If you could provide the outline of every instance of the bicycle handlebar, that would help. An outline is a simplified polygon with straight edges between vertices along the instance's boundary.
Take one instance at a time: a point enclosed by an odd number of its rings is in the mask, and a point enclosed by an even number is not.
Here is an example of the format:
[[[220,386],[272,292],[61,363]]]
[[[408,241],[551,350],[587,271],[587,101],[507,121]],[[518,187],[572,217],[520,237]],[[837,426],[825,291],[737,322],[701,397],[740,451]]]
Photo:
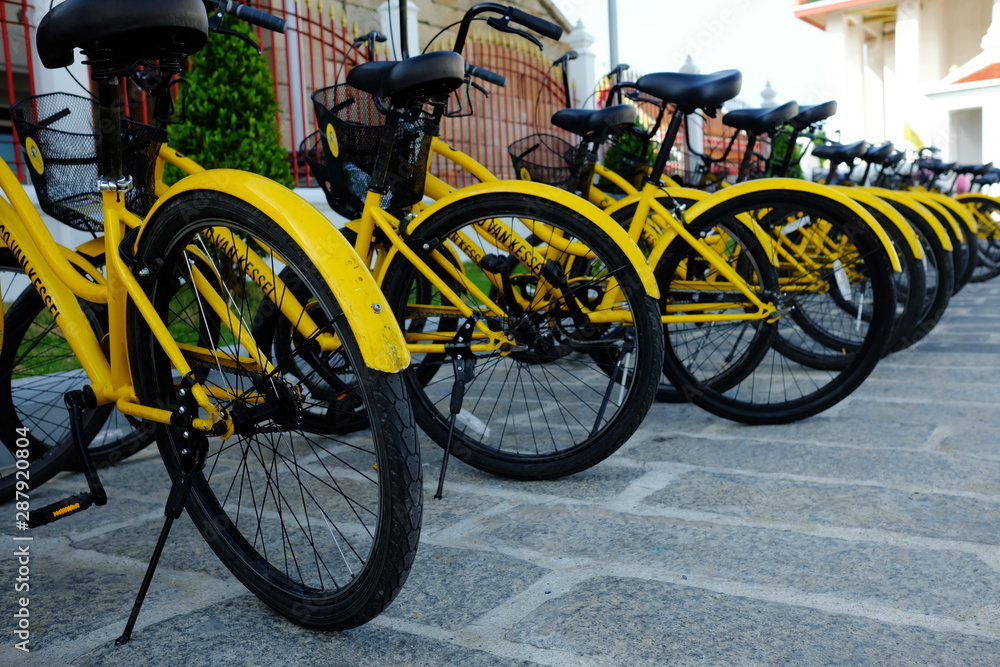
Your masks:
[[[518,9],[493,2],[483,2],[475,5],[466,12],[462,20],[453,50],[458,53],[462,52],[472,19],[479,14],[490,12],[503,15],[501,19],[488,19],[491,26],[502,31],[514,33],[533,41],[541,47],[540,43],[530,34],[508,26],[511,22],[525,27],[543,36],[553,39],[559,39],[563,32],[561,27],[551,22]]]
[[[561,36],[563,31],[561,27],[551,22],[513,7],[508,7],[509,15],[509,19],[514,22],[528,28],[541,35],[557,41]]]
[[[506,77],[480,67],[470,65],[466,64],[466,75],[479,78],[489,83],[502,87],[506,86]]]
[[[275,32],[284,33],[286,25],[285,20],[259,9],[242,4],[233,0],[218,0],[216,9],[213,13],[221,19],[222,13],[230,14],[250,24]],[[214,4],[209,1],[208,5]]]

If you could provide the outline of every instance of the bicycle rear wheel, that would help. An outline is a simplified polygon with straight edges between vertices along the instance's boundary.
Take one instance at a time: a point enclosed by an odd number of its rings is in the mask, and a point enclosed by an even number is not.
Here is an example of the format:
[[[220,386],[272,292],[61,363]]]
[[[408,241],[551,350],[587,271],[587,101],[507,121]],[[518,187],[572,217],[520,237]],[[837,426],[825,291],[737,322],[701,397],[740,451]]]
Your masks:
[[[382,287],[410,342],[449,345],[454,352],[415,353],[412,365],[404,374],[420,427],[442,447],[448,441],[456,366],[466,351],[476,358],[455,423],[451,450],[458,459],[492,474],[519,479],[552,479],[584,470],[611,455],[638,428],[652,401],[662,361],[662,344],[655,299],[647,295],[638,273],[621,248],[583,215],[547,198],[516,194],[492,193],[468,197],[440,210],[410,230],[410,242],[468,306],[497,336],[495,350],[471,352],[467,346],[490,342],[473,327],[471,343],[460,343],[460,332],[467,319],[411,263],[398,259],[387,270]],[[603,310],[609,315],[631,315],[632,324],[591,322],[584,310]],[[621,288],[609,304],[600,305],[608,288]],[[493,299],[500,313],[491,311],[475,291]],[[529,268],[531,253],[545,260]],[[516,231],[516,239],[499,230],[503,227]]]
[[[43,301],[8,251],[4,250],[0,257],[0,287],[4,296],[4,341],[0,357],[0,439],[9,451],[0,453],[5,459],[0,465],[0,503],[13,496],[13,479],[6,466],[14,461],[6,455],[14,450],[20,433],[26,433],[30,458],[29,472],[32,489],[64,469],[78,469],[78,462],[69,427],[68,411],[64,402],[65,394],[89,384],[89,379]],[[98,466],[111,465],[139,451],[153,439],[109,404],[83,412],[84,433],[92,460]],[[79,303],[94,333],[100,338],[106,330],[106,316],[101,306],[84,302]]]
[[[139,257],[143,262],[162,258],[163,264],[146,291],[202,384],[233,417],[237,432],[230,439],[209,438],[206,464],[193,482],[186,510],[218,557],[247,588],[278,612],[306,627],[345,629],[362,624],[381,612],[400,590],[414,559],[421,518],[421,472],[412,417],[400,376],[373,371],[363,364],[356,338],[365,334],[351,329],[339,303],[304,252],[272,220],[246,203],[218,192],[189,192],[171,200],[149,221],[140,241]],[[179,380],[134,304],[130,313],[133,366],[137,392],[144,403],[177,409]],[[300,336],[281,360],[254,339],[255,325],[268,318],[285,318],[277,306],[296,282],[312,297],[296,315],[292,327]],[[335,365],[342,399],[360,405],[366,427],[344,434],[326,426],[331,398],[321,389],[329,386],[331,367]],[[157,426],[157,440],[171,478],[178,473],[179,450],[197,442],[198,435],[186,438],[182,428]],[[211,266],[218,289],[195,288],[195,268]],[[314,339],[323,332],[335,335],[341,347],[324,353]],[[247,271],[248,256],[256,255],[268,271]],[[296,326],[307,312],[317,327],[307,332]],[[209,306],[212,297],[225,301],[227,311]],[[284,286],[273,278],[287,268]]]
[[[772,236],[770,263],[778,268],[779,288],[775,301],[781,315],[777,321],[773,345],[753,370],[731,386],[714,386],[694,372],[698,357],[690,355],[695,346],[674,344],[669,327],[664,366],[669,381],[696,404],[719,416],[751,424],[785,423],[808,417],[831,407],[851,393],[874,368],[885,349],[897,313],[889,259],[876,234],[848,209],[829,198],[797,190],[753,191],[726,199],[688,222],[692,225],[705,225],[735,218],[751,221]],[[674,281],[690,251],[681,238],[670,243],[656,271]],[[674,287],[667,285],[668,298]]]

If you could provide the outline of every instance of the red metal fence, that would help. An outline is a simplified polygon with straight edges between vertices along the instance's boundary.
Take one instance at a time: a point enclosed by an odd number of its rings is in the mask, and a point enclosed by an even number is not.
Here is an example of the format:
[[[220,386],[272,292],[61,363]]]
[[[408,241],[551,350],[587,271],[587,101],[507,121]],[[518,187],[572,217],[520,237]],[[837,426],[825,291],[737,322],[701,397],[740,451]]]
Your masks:
[[[548,123],[552,113],[565,105],[560,71],[535,49],[510,37],[491,32],[481,36],[472,35],[465,48],[466,61],[505,76],[508,84],[503,89],[485,83],[489,97],[473,90],[469,99],[462,94],[455,103],[475,112],[462,118],[448,118],[443,122],[442,137],[453,146],[477,159],[499,177],[515,178],[506,150],[513,141],[537,132],[562,134]],[[290,3],[279,0],[254,0],[253,4],[286,19],[288,28],[283,35],[258,30],[258,39],[271,66],[279,109],[277,118],[285,148],[294,156],[303,140],[317,128],[310,95],[320,88],[343,82],[347,72],[358,63],[388,57],[387,49],[369,51],[367,43],[355,44],[359,30],[343,12],[335,13],[333,4],[319,0]],[[0,0],[0,35],[2,39],[2,66],[8,89],[7,104],[34,93],[29,20],[31,8],[26,0]],[[12,140],[9,117],[4,107],[0,120],[0,153],[23,174],[22,159]],[[440,158],[431,167],[435,173],[456,186],[468,185],[474,179]],[[728,134],[708,123],[705,128],[705,149],[717,149]],[[300,160],[292,159],[293,174],[298,185],[315,185]],[[682,135],[672,159],[675,168],[683,169],[682,148],[685,144]],[[132,109],[141,118],[145,109]],[[637,77],[639,73],[625,73],[627,77]],[[590,91],[578,91],[586,98]]]
[[[30,7],[26,0],[0,0],[0,42],[2,46],[0,53],[0,66],[7,89],[7,94],[0,106],[0,156],[13,166],[19,178],[24,179],[24,166],[20,151],[16,147],[13,138],[10,117],[7,107],[19,99],[34,94],[34,75],[31,51],[31,38],[32,30],[29,24]]]

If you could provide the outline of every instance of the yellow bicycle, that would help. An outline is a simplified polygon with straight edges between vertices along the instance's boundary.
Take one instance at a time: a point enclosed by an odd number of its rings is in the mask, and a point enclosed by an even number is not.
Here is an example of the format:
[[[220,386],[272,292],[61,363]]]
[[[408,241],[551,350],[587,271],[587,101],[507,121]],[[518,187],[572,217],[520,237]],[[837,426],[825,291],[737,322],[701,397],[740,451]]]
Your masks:
[[[388,605],[406,578],[415,553],[421,517],[421,475],[412,417],[400,374],[410,361],[405,339],[367,268],[341,236],[328,234],[328,221],[298,196],[266,178],[232,170],[199,170],[154,198],[156,142],[145,128],[123,121],[121,80],[140,64],[166,75],[179,72],[181,59],[200,49],[226,12],[269,29],[282,29],[282,22],[265,13],[229,1],[163,0],[155,5],[68,0],[47,13],[37,32],[37,50],[46,67],[66,66],[82,48],[98,86],[98,101],[81,111],[64,96],[39,96],[17,105],[13,116],[36,183],[76,189],[70,192],[53,187],[42,199],[48,212],[68,220],[88,219],[103,235],[97,242],[103,270],[83,253],[57,245],[7,164],[0,167],[0,235],[6,249],[4,275],[25,275],[29,284],[10,283],[21,293],[6,293],[3,348],[24,351],[38,340],[31,333],[10,338],[9,321],[31,299],[40,299],[54,335],[81,366],[87,382],[72,378],[67,396],[71,437],[45,441],[20,419],[0,424],[0,435],[15,459],[0,470],[0,479],[26,525],[38,526],[106,502],[107,497],[86,447],[96,412],[112,405],[133,426],[154,434],[172,481],[164,525],[121,641],[127,642],[172,523],[184,507],[219,558],[245,586],[276,611],[307,627],[347,629],[368,621]],[[46,507],[29,506],[49,462],[76,455],[85,469],[89,491]],[[292,341],[279,355],[257,340],[261,321],[284,323]],[[10,379],[12,387],[38,380],[37,374]],[[57,383],[63,371],[35,370]]]
[[[402,328],[415,362],[403,373],[419,425],[447,451],[483,471],[521,479],[553,478],[586,469],[612,454],[638,427],[652,402],[662,355],[654,279],[637,247],[607,215],[570,194],[544,184],[494,181],[442,194],[432,205],[422,207],[423,196],[433,193],[435,179],[427,174],[427,158],[435,145],[438,125],[449,111],[449,94],[465,85],[471,71],[460,56],[471,20],[484,12],[492,26],[534,39],[522,26],[546,36],[559,36],[559,27],[503,4],[479,3],[465,14],[452,51],[431,52],[400,61],[361,64],[350,72],[346,83],[321,90],[313,95],[322,136],[311,155],[332,206],[352,221],[345,231],[370,266]]]

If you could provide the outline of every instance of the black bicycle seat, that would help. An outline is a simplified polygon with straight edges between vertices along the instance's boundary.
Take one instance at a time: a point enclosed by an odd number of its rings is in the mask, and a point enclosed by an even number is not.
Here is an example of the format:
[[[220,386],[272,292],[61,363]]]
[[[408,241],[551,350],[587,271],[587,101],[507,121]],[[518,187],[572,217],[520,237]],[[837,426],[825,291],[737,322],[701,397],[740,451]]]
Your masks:
[[[985,164],[976,164],[960,165],[956,167],[955,172],[962,174],[971,174],[977,176],[985,175],[993,170],[993,163],[990,162]]]
[[[559,128],[580,136],[587,140],[591,140],[603,137],[607,133],[619,133],[634,125],[637,113],[635,107],[631,105],[618,105],[596,110],[572,109],[564,109],[557,112],[551,118],[552,124]]]
[[[798,106],[796,102],[792,101],[775,107],[744,109],[734,110],[724,115],[722,122],[727,126],[753,133],[758,135],[772,132],[798,114]]]
[[[348,73],[347,83],[353,87],[381,98],[417,97],[447,94],[459,88],[465,81],[465,62],[461,55],[452,51],[439,51],[417,55],[402,61],[385,61],[360,64]]]
[[[954,170],[958,166],[956,162],[945,163],[938,158],[925,158],[916,160],[918,168],[930,171],[937,175]]]
[[[834,115],[837,111],[837,102],[834,100],[823,103],[814,105],[803,106],[799,108],[799,113],[793,118],[789,122],[794,128],[800,131],[813,124],[826,119]]]
[[[891,140],[878,145],[869,147],[865,153],[861,155],[862,160],[871,164],[884,164],[886,160],[894,150],[894,146]]]
[[[639,78],[634,85],[636,89],[643,93],[660,99],[667,103],[674,103],[686,114],[694,113],[698,109],[715,109],[739,94],[742,83],[742,74],[737,70],[724,70],[710,74],[693,74],[670,72],[648,74]]]
[[[813,150],[813,155],[818,158],[823,159],[829,159],[835,163],[852,161],[863,154],[868,144],[863,140],[849,144],[829,143],[818,146]]]
[[[207,12],[202,0],[157,0],[153,2],[137,2],[133,0],[67,0],[47,13],[39,24],[36,36],[36,48],[43,65],[50,69],[68,66],[74,62],[74,47],[85,51],[110,50],[123,59],[131,61],[156,60],[188,56],[198,51],[207,43],[208,33]]]

